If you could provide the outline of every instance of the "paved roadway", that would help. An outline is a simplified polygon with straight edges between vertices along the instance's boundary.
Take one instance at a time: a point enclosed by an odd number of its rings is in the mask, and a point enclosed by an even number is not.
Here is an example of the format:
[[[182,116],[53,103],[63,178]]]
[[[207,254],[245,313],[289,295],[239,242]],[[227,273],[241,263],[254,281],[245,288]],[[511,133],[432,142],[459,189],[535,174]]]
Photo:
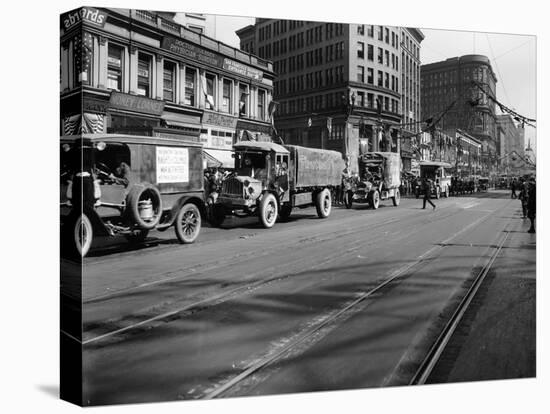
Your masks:
[[[421,209],[422,200],[402,199],[400,207],[393,207],[390,201],[382,202],[377,212],[361,206],[348,210],[336,206],[328,219],[317,219],[314,209],[296,210],[288,223],[277,223],[273,229],[263,230],[254,219],[231,219],[222,229],[204,228],[196,245],[178,245],[173,232],[153,233],[145,245],[133,249],[118,239],[98,247],[85,259],[83,277],[84,403],[89,405],[203,398],[240,373],[269,356],[280,354],[276,359],[226,391],[222,396],[258,395],[385,386],[407,384],[423,356],[472,279],[487,262],[504,233],[518,227],[520,204],[503,192],[494,192],[436,200],[437,210]],[[341,310],[390,276],[398,276],[393,282],[347,311]],[[285,346],[322,325],[315,333],[283,353]]]

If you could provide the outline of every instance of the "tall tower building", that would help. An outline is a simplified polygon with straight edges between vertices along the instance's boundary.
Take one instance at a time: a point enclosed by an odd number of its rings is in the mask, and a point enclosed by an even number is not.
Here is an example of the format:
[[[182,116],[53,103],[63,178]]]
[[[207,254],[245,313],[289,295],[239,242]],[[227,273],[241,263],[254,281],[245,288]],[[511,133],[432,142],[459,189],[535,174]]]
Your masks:
[[[274,99],[279,103],[275,118],[275,126],[285,143],[337,150],[345,154],[371,150],[399,151],[399,141],[403,112],[403,98],[407,99],[407,120],[418,121],[420,114],[419,86],[420,82],[419,47],[424,35],[417,29],[403,29],[398,27],[267,19],[256,19],[255,24],[236,31],[241,40],[241,49],[272,61],[276,76],[274,84]],[[406,89],[402,87],[403,79],[408,82]],[[403,48],[406,44],[408,49],[404,55]],[[407,75],[403,78],[403,69]],[[405,55],[406,63],[402,60]]]

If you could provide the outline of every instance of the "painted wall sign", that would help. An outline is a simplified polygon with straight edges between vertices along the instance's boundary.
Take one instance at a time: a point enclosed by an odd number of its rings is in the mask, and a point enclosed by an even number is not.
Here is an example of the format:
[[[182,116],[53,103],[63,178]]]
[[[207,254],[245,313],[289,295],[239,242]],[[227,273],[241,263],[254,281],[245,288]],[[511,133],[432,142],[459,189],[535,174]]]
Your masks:
[[[156,165],[157,183],[185,183],[189,181],[189,156],[187,148],[173,147],[156,147]]]
[[[61,26],[66,30],[68,30],[76,25],[81,22],[85,22],[90,23],[96,26],[104,27],[107,17],[106,13],[100,11],[94,8],[88,7],[82,7],[82,8],[69,12],[61,16]]]
[[[263,77],[263,72],[254,68],[250,67],[246,65],[232,60],[227,58],[225,58],[223,62],[223,67],[224,69],[238,74],[242,76],[248,77],[258,81],[261,81]]]
[[[222,67],[222,60],[216,53],[193,45],[183,40],[170,37],[164,37],[161,46],[162,49],[168,50],[181,56],[185,57],[210,65],[218,67]]]
[[[112,91],[110,99],[110,107],[115,108],[122,109],[159,116],[163,113],[165,101],[156,100],[140,96],[133,95]]]
[[[203,115],[202,123],[212,125],[219,126],[227,128],[235,128],[237,124],[238,118],[216,113],[209,112],[205,112]]]

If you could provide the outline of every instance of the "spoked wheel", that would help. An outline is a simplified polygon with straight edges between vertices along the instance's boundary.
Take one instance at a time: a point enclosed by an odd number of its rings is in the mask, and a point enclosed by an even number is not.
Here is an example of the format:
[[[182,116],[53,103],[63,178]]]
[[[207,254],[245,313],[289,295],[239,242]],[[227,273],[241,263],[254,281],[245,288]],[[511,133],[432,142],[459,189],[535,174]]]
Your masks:
[[[353,192],[350,190],[349,190],[345,192],[344,197],[344,203],[346,208],[349,209],[352,207],[353,201]]]
[[[87,254],[91,246],[93,238],[93,230],[91,222],[86,214],[82,213],[81,215],[77,217],[73,227],[72,238],[72,253],[81,257],[85,257]]]
[[[329,216],[331,211],[332,202],[331,201],[331,195],[329,189],[325,189],[317,194],[316,203],[316,207],[317,213],[320,218],[325,218]]]
[[[378,209],[380,200],[379,196],[379,192],[377,190],[373,192],[371,196],[371,200],[370,204],[373,209]]]
[[[395,190],[395,194],[392,198],[392,201],[394,206],[398,206],[400,203],[400,193],[398,189]]]
[[[178,213],[175,223],[175,231],[179,241],[186,244],[193,243],[199,235],[201,227],[201,217],[199,209],[195,204],[190,203],[183,206]]]
[[[275,224],[278,214],[278,206],[276,198],[273,194],[269,193],[265,194],[260,203],[259,210],[259,219],[261,224],[266,228],[271,228]]]

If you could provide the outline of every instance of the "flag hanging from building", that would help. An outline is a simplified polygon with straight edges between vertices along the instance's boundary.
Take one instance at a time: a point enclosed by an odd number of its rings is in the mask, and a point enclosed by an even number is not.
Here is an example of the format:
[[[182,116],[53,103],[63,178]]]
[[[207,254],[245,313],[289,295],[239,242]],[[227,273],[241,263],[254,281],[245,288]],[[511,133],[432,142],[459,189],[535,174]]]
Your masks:
[[[63,120],[63,131],[64,135],[78,135],[84,133],[98,134],[104,132],[104,115],[100,114],[85,113],[82,115],[79,114],[67,117]]]
[[[311,117],[309,118],[308,119],[307,124],[308,128],[312,126],[312,121]]]

